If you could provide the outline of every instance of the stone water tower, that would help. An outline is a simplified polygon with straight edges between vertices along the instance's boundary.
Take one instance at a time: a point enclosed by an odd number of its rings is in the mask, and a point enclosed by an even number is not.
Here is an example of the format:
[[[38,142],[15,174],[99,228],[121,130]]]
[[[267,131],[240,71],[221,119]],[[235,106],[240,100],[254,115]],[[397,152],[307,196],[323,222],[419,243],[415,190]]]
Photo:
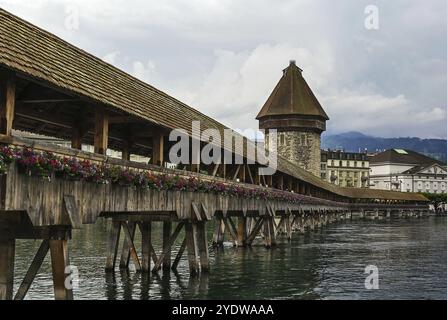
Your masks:
[[[326,130],[326,122],[329,118],[315,96],[302,75],[302,70],[296,66],[295,61],[290,61],[290,65],[283,71],[283,75],[259,113],[256,118],[259,122],[259,128],[265,130],[266,134],[266,146],[269,140],[268,129],[277,129],[277,139],[276,146],[278,154],[320,178],[321,164],[321,133]]]

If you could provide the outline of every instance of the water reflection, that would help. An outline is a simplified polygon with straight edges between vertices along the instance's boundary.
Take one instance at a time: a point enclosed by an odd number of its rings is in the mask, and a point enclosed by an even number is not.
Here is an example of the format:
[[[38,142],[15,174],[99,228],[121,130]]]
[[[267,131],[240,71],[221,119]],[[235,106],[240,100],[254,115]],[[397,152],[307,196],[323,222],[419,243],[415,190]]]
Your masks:
[[[280,240],[276,248],[269,250],[265,249],[260,240],[251,249],[233,248],[230,242],[220,249],[210,249],[211,272],[196,278],[189,277],[187,261],[185,257],[179,264],[177,272],[172,272],[146,275],[131,271],[118,270],[114,273],[105,273],[104,269],[107,225],[101,221],[74,233],[70,246],[71,262],[79,268],[80,278],[79,288],[75,290],[75,299],[205,299],[336,299],[357,298],[361,299],[376,298],[427,298],[436,299],[447,298],[447,271],[444,263],[447,257],[447,220],[441,216],[421,219],[409,219],[346,221],[327,226],[305,234],[295,233],[291,242]],[[42,268],[28,294],[27,299],[53,299],[53,294],[50,262],[47,256]],[[18,241],[15,284],[17,289],[40,243],[29,241]],[[380,275],[380,290],[369,291],[364,288],[364,267],[369,264],[378,265]],[[158,252],[161,248],[161,228],[154,226],[153,238]],[[178,250],[180,243],[176,243],[174,252]]]

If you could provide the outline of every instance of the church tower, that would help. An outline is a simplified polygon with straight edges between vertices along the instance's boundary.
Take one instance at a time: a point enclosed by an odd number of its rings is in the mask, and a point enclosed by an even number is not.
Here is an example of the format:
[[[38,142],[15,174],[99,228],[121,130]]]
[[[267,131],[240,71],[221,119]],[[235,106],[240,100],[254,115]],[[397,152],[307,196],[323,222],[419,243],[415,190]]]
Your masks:
[[[326,122],[329,118],[315,96],[302,75],[302,70],[296,66],[295,61],[290,61],[290,65],[283,71],[283,75],[259,113],[256,118],[259,122],[259,128],[264,129],[266,134],[265,140],[266,146],[269,140],[268,129],[277,129],[277,139],[276,143],[277,153],[295,164],[317,176],[320,177],[321,166],[321,133],[326,130]]]

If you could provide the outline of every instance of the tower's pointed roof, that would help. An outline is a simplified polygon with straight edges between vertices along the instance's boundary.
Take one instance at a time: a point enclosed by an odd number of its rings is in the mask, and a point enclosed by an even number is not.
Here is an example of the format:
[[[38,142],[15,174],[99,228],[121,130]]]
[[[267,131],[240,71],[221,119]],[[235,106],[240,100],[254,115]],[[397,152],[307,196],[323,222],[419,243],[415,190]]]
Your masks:
[[[287,115],[302,116],[317,116],[321,117],[325,120],[329,120],[329,118],[315,96],[302,75],[302,70],[296,66],[295,61],[290,61],[290,65],[285,69],[283,71],[283,75],[259,113],[256,118],[257,119],[267,116]]]

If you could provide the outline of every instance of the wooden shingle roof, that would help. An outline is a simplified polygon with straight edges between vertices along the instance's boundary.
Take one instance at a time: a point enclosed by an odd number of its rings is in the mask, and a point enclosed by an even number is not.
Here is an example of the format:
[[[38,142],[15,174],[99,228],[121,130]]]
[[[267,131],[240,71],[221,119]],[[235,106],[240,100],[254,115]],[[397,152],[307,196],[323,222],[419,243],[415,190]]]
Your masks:
[[[44,82],[113,109],[119,110],[165,128],[170,129],[181,128],[191,134],[191,121],[200,121],[202,129],[214,128],[222,132],[226,127],[217,121],[150,85],[126,73],[90,54],[74,46],[50,33],[31,24],[0,8],[0,65],[14,70],[22,74]],[[339,188],[324,181],[291,163],[278,155],[278,170],[320,188],[342,196],[351,197],[352,191]],[[306,83],[304,89],[307,99],[311,100],[314,106],[308,110],[309,114],[316,112],[323,117],[328,118]],[[391,199],[422,200],[426,199],[415,195],[406,194],[398,195],[384,191],[380,193],[380,197]],[[234,152],[240,154],[246,154],[242,148],[251,142],[246,139],[242,146],[235,146]],[[379,193],[370,192],[370,197],[374,197]],[[292,67],[291,73],[295,72]]]
[[[328,116],[317,99],[305,80],[302,75],[302,70],[296,66],[295,62],[291,61],[289,66],[283,71],[283,75],[257,116],[256,119],[260,119],[267,116],[282,116],[286,115],[293,116],[315,116],[323,118],[325,120],[329,120]]]

